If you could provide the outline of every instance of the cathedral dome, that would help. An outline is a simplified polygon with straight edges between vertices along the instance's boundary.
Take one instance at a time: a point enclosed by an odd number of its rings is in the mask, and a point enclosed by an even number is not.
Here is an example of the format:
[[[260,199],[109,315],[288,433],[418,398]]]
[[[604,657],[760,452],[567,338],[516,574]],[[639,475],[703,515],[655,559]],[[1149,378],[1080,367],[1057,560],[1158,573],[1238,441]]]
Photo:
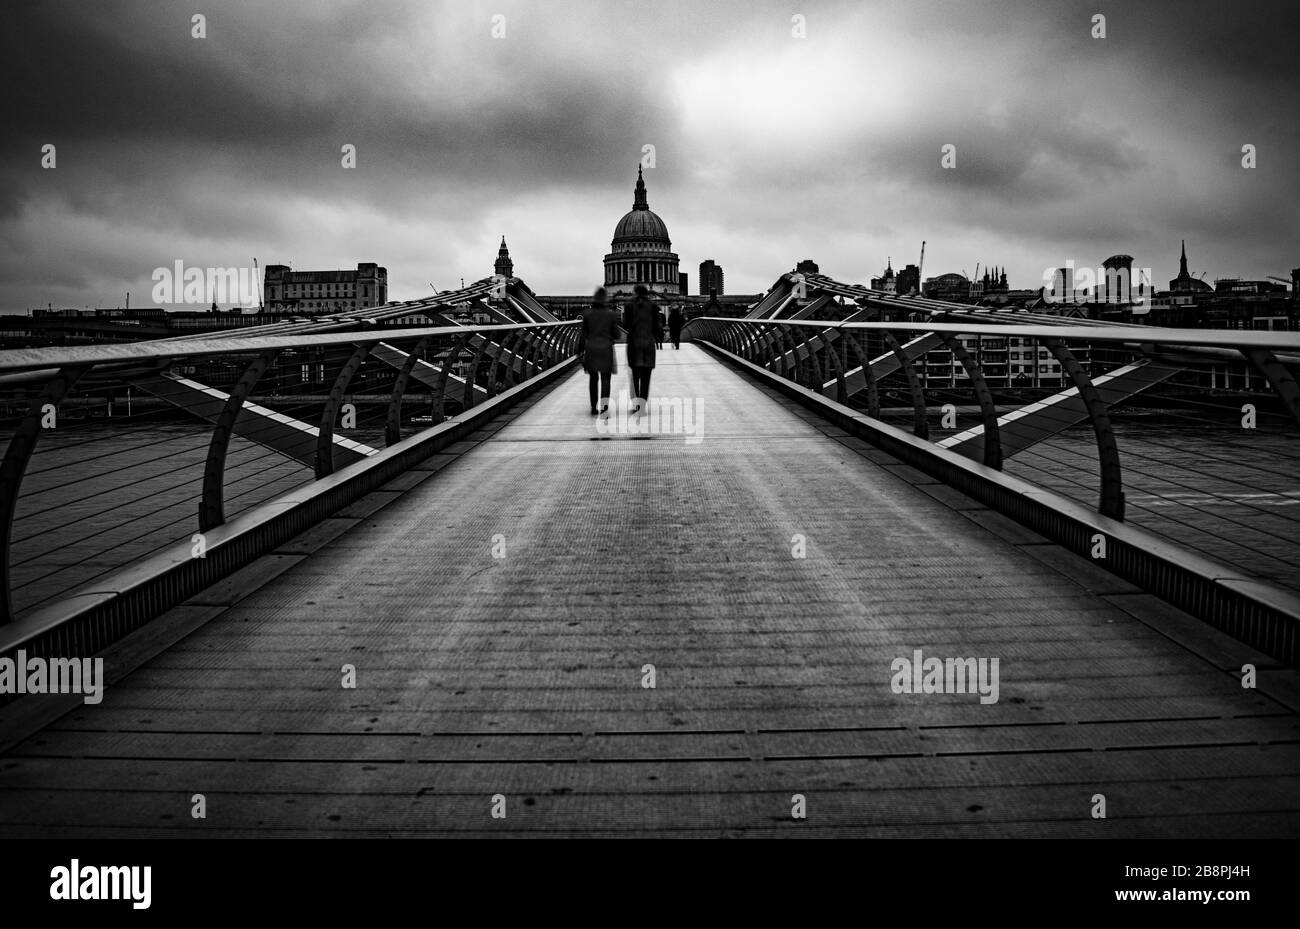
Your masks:
[[[665,223],[657,214],[647,208],[633,210],[624,215],[617,225],[614,234],[613,243],[653,240],[667,245],[671,245]]]
[[[655,243],[670,249],[671,245],[665,223],[659,216],[649,209],[643,175],[638,167],[638,178],[635,188],[633,209],[621,218],[615,229],[612,245],[635,243]]]
[[[643,175],[639,167],[632,209],[617,222],[609,253],[604,258],[605,289],[611,297],[625,296],[634,292],[639,284],[660,295],[681,295],[685,289],[684,275],[679,274],[679,257],[671,251],[671,244],[664,221],[649,209]]]

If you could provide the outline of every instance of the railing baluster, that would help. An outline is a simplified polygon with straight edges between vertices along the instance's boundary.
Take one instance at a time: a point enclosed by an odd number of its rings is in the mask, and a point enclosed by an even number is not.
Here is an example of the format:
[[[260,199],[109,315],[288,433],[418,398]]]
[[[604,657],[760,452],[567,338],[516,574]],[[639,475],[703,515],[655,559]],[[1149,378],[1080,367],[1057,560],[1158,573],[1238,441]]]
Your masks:
[[[941,336],[943,341],[962,365],[970,381],[980,409],[984,430],[982,438],[982,460],[985,465],[1000,470],[1002,466],[1002,456],[999,425],[996,407],[981,366],[957,338],[945,333]]]
[[[928,439],[929,432],[924,391],[912,363],[908,358],[902,345],[890,330],[884,330],[885,342],[898,361],[900,367],[907,380],[913,401],[914,415],[913,433],[920,438]]]
[[[1101,485],[1098,510],[1102,515],[1118,520],[1124,520],[1125,505],[1121,467],[1115,436],[1105,403],[1101,399],[1091,379],[1062,340],[1050,337],[1041,343],[1049,349],[1072,379],[1084,403],[1094,430],[1098,452]]]
[[[224,523],[224,484],[227,453],[236,422],[246,400],[257,383],[276,358],[278,351],[269,351],[259,355],[249,362],[227,398],[225,405],[214,426],[206,458],[198,514],[199,531],[206,532]]]
[[[24,474],[44,428],[42,424],[47,414],[46,407],[51,407],[56,417],[60,403],[91,366],[70,366],[61,369],[42,386],[40,394],[32,400],[28,413],[19,424],[7,447],[4,459],[0,466],[0,569],[3,573],[3,599],[0,604],[3,609],[3,621],[7,623],[16,619],[12,596],[11,545],[14,518]]]
[[[407,358],[399,372],[391,395],[386,417],[385,440],[386,447],[394,445],[401,441],[401,408],[404,395],[413,368],[421,360],[420,356],[430,343],[433,336],[424,336],[411,348]]]
[[[435,400],[436,405],[435,424],[442,421],[444,416],[444,402],[451,371],[457,361],[472,339],[474,334],[470,333],[459,338],[448,354],[438,379]]]
[[[329,394],[321,416],[316,446],[315,474],[318,479],[334,473],[334,432],[335,422],[342,399],[352,378],[364,362],[370,350],[370,345],[364,344],[356,348],[337,376]]]

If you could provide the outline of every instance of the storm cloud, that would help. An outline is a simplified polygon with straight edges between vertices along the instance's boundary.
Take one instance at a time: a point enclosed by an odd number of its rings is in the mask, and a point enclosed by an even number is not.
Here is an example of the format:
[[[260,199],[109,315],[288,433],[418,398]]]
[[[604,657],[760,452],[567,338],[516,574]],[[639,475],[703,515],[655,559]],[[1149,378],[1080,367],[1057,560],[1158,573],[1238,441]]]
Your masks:
[[[10,4],[3,39],[6,130],[0,143],[0,264],[5,312],[45,306],[112,306],[145,303],[156,267],[289,263],[300,270],[384,263],[393,299],[416,297],[490,274],[500,235],[508,238],[517,274],[539,293],[585,293],[597,283],[614,224],[629,207],[643,145],[655,145],[656,166],[646,173],[651,208],[664,217],[686,272],[708,257],[725,266],[729,292],[760,292],[803,257],[843,280],[864,281],[892,257],[895,267],[914,260],[925,238],[927,275],[993,263],[1006,266],[1013,286],[1035,286],[1045,267],[1127,252],[1162,281],[1176,274],[1179,239],[1186,238],[1193,268],[1213,277],[1283,275],[1300,263],[1299,63],[1292,46],[1300,24],[1296,4],[1189,2],[1077,3],[504,2],[42,2]],[[339,164],[345,143],[358,149],[355,171]],[[1242,169],[1241,147],[1257,148],[1258,167]],[[41,168],[41,149],[56,145],[57,168]],[[207,37],[190,36],[195,12],[206,15]],[[956,168],[939,165],[943,145],[956,146]],[[1106,38],[1090,35],[1097,12],[1106,14]],[[795,15],[806,18],[806,39],[791,36]],[[491,36],[497,15],[505,17],[505,37]]]

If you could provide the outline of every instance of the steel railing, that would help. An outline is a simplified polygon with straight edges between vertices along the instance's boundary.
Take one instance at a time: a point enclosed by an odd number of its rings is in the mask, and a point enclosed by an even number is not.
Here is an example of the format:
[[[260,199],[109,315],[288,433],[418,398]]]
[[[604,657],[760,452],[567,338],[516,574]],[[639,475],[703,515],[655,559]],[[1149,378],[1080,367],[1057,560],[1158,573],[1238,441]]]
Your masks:
[[[1132,524],[1275,585],[1300,591],[1300,395],[1293,372],[1300,369],[1300,333],[1246,330],[1192,330],[1098,324],[1065,319],[1017,324],[989,313],[948,322],[950,305],[929,301],[946,315],[918,322],[699,318],[689,321],[683,337],[704,342],[880,422],[931,442],[936,449],[961,455],[1093,507],[1102,516]]]
[[[169,549],[201,545],[201,537],[232,519],[411,440],[572,358],[579,334],[577,322],[387,329],[339,330],[342,319],[145,342],[0,351],[0,410],[4,456],[0,468],[0,622],[11,622],[84,591],[106,589],[118,573]]]

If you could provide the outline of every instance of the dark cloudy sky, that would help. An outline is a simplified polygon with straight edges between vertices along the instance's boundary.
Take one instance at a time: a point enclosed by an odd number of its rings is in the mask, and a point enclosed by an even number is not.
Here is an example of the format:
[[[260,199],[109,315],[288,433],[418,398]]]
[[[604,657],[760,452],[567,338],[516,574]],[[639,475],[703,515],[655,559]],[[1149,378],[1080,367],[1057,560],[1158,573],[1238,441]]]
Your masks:
[[[647,174],[651,207],[664,218],[694,290],[698,261],[712,257],[724,265],[730,292],[760,292],[803,257],[843,280],[866,281],[891,255],[898,268],[927,240],[926,276],[995,262],[1007,266],[1013,286],[1033,286],[1044,268],[1069,260],[1094,267],[1109,254],[1127,251],[1161,283],[1176,274],[1179,238],[1186,237],[1193,270],[1219,276],[1287,275],[1300,261],[1300,3],[1280,2],[842,2],[566,2],[562,0],[262,2],[7,1],[2,28],[6,126],[0,141],[0,308],[120,305],[128,289],[134,306],[146,301],[157,266],[289,263],[300,269],[348,267],[369,259],[388,266],[392,298],[412,298],[490,274],[500,235],[507,235],[518,274],[540,293],[588,293],[598,282],[614,224],[628,208],[642,145],[655,144],[658,165]],[[344,143],[357,145],[357,170],[339,165]],[[194,12],[207,16],[207,39],[190,38]],[[957,146],[956,170],[939,167],[944,143]],[[40,168],[43,144],[57,145],[57,168]],[[1240,167],[1245,143],[1257,146],[1257,169]],[[1091,38],[1091,17],[1106,14],[1106,39]],[[807,39],[791,38],[792,15],[806,16]],[[506,38],[490,36],[495,14],[506,16]]]

